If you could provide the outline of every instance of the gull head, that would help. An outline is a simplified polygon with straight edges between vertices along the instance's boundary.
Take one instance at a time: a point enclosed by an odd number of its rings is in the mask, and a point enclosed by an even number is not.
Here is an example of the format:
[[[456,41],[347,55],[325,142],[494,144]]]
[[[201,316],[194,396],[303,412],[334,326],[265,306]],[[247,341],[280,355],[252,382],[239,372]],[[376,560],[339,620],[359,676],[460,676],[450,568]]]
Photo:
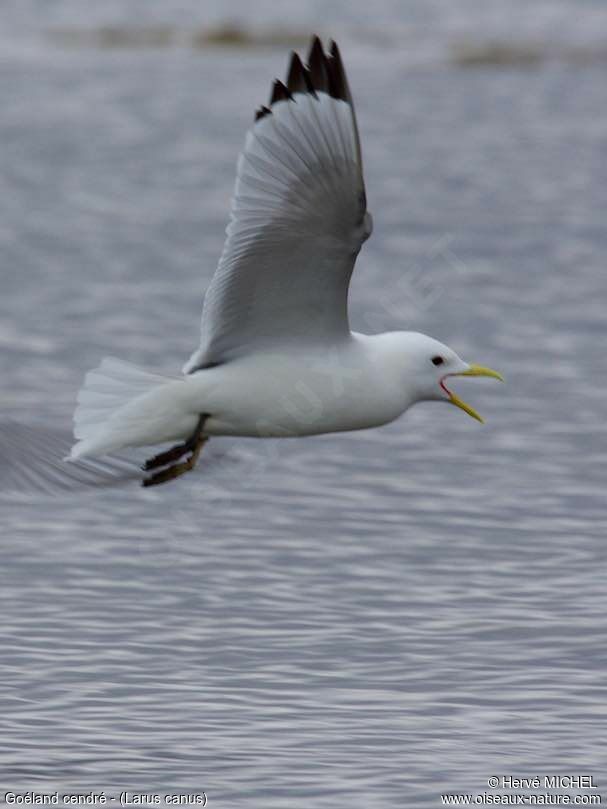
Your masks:
[[[504,382],[502,375],[496,371],[482,365],[466,363],[452,349],[436,340],[423,334],[407,333],[407,355],[409,359],[409,372],[415,380],[415,401],[445,401],[461,409],[482,424],[483,420],[477,411],[452,392],[449,387],[450,379],[456,377],[490,377]]]

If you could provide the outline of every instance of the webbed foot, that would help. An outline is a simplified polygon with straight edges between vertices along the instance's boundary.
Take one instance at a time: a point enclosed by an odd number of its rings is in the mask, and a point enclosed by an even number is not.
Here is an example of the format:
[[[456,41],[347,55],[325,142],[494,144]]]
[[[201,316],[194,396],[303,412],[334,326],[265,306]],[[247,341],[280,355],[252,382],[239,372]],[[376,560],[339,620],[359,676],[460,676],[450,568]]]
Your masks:
[[[142,486],[147,487],[167,482],[180,476],[194,468],[202,449],[208,438],[202,434],[203,425],[209,414],[201,414],[196,429],[190,438],[186,441],[158,454],[145,462],[142,468],[146,471],[163,466],[167,467],[142,480]],[[168,466],[166,465],[179,459],[188,452],[192,453],[186,461]]]

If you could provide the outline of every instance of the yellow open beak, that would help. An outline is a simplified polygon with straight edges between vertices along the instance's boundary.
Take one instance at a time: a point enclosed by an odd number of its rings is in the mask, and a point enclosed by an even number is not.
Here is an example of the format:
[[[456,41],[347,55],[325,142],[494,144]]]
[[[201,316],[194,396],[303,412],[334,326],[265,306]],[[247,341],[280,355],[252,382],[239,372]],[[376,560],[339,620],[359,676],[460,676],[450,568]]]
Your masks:
[[[472,364],[467,370],[457,373],[449,374],[446,376],[482,376],[494,378],[503,382],[504,379],[501,374],[494,370],[483,366]],[[442,385],[444,390],[448,393],[450,402],[455,405],[480,422],[484,423],[483,418],[469,405]]]

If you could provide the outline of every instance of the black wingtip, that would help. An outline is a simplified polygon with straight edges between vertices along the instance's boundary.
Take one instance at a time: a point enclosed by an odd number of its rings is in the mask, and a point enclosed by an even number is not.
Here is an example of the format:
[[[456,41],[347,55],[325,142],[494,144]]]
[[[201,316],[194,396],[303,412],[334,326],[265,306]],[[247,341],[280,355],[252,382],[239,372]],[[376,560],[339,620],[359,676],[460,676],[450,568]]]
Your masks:
[[[255,115],[255,120],[256,122],[268,115],[272,115],[271,109],[265,106],[261,106],[256,110]]]
[[[310,44],[307,57],[307,63],[310,64],[314,52],[318,50],[322,56],[323,52],[323,48],[322,43],[320,38],[317,34],[313,34],[311,38]]]
[[[318,92],[326,93],[339,100],[343,100],[351,104],[351,98],[340,53],[335,40],[330,40],[328,53],[325,53],[320,37],[316,34],[311,37],[306,66],[295,51],[291,51],[288,73],[285,83],[275,79],[272,89],[269,105],[260,107],[255,114],[255,121],[259,120],[270,114],[272,105],[282,100],[293,100],[293,96],[298,93],[310,94],[316,98]]]
[[[306,71],[298,54],[294,50],[291,54],[291,59],[287,79],[287,88],[291,94],[298,92],[308,92],[308,87],[305,76]]]
[[[308,58],[308,67],[312,81],[315,90],[322,92],[329,92],[329,78],[327,64],[327,58],[324,53],[320,39],[317,36],[313,38]]]
[[[345,72],[338,47],[334,40],[330,42],[330,57],[327,61],[330,83],[330,94],[336,98],[351,103],[351,98]]]
[[[270,105],[283,100],[291,100],[292,96],[290,91],[280,80],[276,79],[273,85],[270,101]]]

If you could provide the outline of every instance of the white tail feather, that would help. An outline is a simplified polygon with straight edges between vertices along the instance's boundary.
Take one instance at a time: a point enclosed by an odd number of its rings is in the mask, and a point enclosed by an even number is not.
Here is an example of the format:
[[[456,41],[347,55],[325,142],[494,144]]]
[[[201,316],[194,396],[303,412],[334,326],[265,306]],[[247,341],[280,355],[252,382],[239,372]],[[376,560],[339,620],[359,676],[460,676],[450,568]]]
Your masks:
[[[112,452],[127,446],[138,446],[172,440],[174,434],[180,436],[184,428],[182,423],[184,414],[173,396],[167,400],[166,389],[177,384],[183,384],[183,377],[172,377],[149,372],[116,358],[106,356],[98,367],[88,372],[77,398],[78,403],[74,416],[74,434],[78,441],[72,448],[69,459]]]

